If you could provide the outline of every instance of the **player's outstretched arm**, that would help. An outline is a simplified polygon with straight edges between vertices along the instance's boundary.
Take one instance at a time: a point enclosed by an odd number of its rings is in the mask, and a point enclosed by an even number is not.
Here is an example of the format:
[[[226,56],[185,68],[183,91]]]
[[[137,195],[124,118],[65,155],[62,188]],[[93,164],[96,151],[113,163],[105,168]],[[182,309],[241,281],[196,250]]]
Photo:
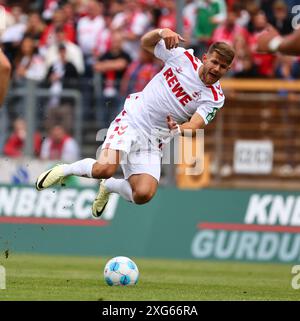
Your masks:
[[[0,109],[2,105],[6,96],[9,84],[11,71],[11,65],[9,61],[2,51],[0,48]]]
[[[157,43],[162,39],[164,40],[166,48],[170,49],[178,47],[179,42],[181,41],[185,41],[180,35],[170,29],[166,28],[162,29],[155,29],[146,33],[141,39],[141,44],[142,48],[153,54],[154,54],[154,49]]]
[[[181,125],[177,124],[177,122],[173,120],[171,116],[167,116],[166,120],[169,128],[173,134],[173,136],[180,135],[184,135],[186,129],[192,132],[192,136],[196,136],[196,131],[205,127],[205,123],[202,117],[196,112],[191,118],[189,121],[182,124]]]
[[[300,28],[289,35],[285,36],[280,36],[277,30],[273,26],[268,26],[260,35],[257,40],[257,51],[262,52],[278,52],[289,55],[300,55]]]

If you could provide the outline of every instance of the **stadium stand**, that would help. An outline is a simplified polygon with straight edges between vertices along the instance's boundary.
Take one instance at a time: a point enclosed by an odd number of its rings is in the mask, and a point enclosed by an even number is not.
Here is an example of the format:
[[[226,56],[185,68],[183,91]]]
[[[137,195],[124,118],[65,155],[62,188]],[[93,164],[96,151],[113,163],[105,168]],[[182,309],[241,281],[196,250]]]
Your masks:
[[[231,74],[222,83],[226,96],[226,103],[215,119],[205,130],[205,144],[206,160],[210,165],[210,175],[203,181],[204,185],[219,186],[226,184],[237,186],[256,184],[264,186],[296,185],[300,174],[300,160],[297,137],[299,116],[300,58],[280,55],[259,54],[255,52],[257,34],[270,22],[284,34],[291,31],[293,1],[284,0],[260,1],[219,0],[213,2],[202,0],[185,2],[182,23],[183,34],[186,39],[185,47],[193,47],[196,53],[201,53],[214,40],[221,40],[231,43],[235,48],[237,55]],[[120,34],[124,44],[123,51],[132,57],[132,62],[128,61],[122,77],[133,87],[135,82],[140,91],[149,77],[148,72],[161,69],[161,63],[156,60],[144,62],[148,65],[139,64],[134,55],[138,55],[137,45],[142,34],[151,28],[176,26],[174,1],[163,0],[65,1],[24,1],[20,3],[7,0],[1,2],[6,11],[6,29],[0,34],[1,46],[13,65],[12,84],[6,105],[0,116],[1,123],[6,122],[6,126],[2,126],[0,152],[3,156],[3,147],[5,139],[11,134],[14,120],[20,117],[30,116],[26,111],[31,102],[36,108],[31,126],[47,137],[48,123],[55,118],[48,116],[54,112],[49,109],[49,98],[45,89],[50,88],[50,84],[56,84],[63,69],[53,54],[61,48],[66,48],[66,60],[75,66],[79,74],[75,86],[65,86],[67,82],[74,84],[73,79],[64,79],[64,86],[57,91],[53,88],[52,95],[62,95],[57,111],[62,112],[66,99],[73,110],[72,120],[68,122],[66,129],[73,134],[79,144],[82,157],[94,156],[99,144],[96,138],[96,133],[101,127],[97,113],[102,110],[111,114],[109,99],[99,107],[99,89],[107,87],[106,80],[118,88],[123,79],[112,70],[108,72],[96,72],[95,63],[111,53],[112,37],[115,31]],[[270,141],[273,149],[271,173],[247,174],[236,173],[234,169],[236,142],[241,140]],[[200,23],[203,15],[212,22],[208,31],[200,29],[206,27]],[[35,94],[28,90],[26,83],[27,79],[36,81]],[[163,176],[170,172],[168,182],[176,183],[171,172],[163,166]],[[122,101],[127,95],[123,89],[118,98]],[[84,38],[88,39],[89,48],[85,48],[82,43]],[[93,20],[96,26],[90,34],[92,24]],[[69,128],[71,123],[75,128]],[[52,69],[49,75],[50,65]]]

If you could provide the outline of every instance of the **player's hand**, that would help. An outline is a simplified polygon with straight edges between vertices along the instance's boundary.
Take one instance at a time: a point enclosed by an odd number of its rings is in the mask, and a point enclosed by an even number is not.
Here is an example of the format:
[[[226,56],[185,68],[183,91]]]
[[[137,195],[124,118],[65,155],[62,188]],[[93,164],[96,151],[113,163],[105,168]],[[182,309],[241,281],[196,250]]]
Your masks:
[[[168,49],[177,48],[180,41],[184,42],[185,40],[182,36],[175,32],[170,29],[166,28],[164,29],[162,29],[161,36],[162,39],[164,40],[166,48]]]
[[[269,45],[270,41],[275,37],[280,35],[279,34],[278,32],[273,26],[269,25],[268,24],[267,28],[262,31],[259,35],[257,39],[257,46],[256,50],[259,52],[271,52]]]
[[[176,121],[175,122],[169,114],[166,119],[168,126],[169,129],[171,130],[176,129],[178,125]]]
[[[168,126],[168,127],[170,130],[171,136],[173,136],[180,135],[181,133],[180,127],[176,121],[175,122],[169,114],[166,119]]]

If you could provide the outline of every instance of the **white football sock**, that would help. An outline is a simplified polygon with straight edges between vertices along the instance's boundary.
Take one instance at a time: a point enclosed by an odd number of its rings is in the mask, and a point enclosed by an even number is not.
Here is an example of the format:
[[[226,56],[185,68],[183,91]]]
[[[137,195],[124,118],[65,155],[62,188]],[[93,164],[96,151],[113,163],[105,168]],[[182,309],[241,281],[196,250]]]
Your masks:
[[[92,168],[96,161],[95,159],[89,158],[85,158],[85,159],[75,162],[71,164],[63,164],[62,167],[63,171],[65,176],[73,175],[87,177],[92,178]]]
[[[128,181],[124,179],[116,179],[112,177],[105,181],[104,185],[110,193],[111,192],[117,193],[120,195],[125,199],[130,202],[134,203],[132,189]]]

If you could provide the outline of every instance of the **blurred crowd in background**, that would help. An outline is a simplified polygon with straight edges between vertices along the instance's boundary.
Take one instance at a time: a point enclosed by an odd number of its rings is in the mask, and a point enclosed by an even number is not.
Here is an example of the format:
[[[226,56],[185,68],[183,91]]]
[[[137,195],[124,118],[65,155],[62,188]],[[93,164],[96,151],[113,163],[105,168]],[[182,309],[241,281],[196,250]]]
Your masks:
[[[37,81],[40,87],[49,89],[49,97],[43,106],[43,117],[47,114],[46,128],[50,137],[60,135],[65,143],[70,137],[69,133],[73,124],[71,102],[60,97],[62,89],[79,89],[83,96],[82,117],[85,121],[96,120],[100,128],[107,128],[120,109],[127,95],[133,92],[141,91],[144,87],[162,67],[161,62],[140,48],[140,38],[146,32],[154,28],[168,28],[176,30],[176,0],[74,0],[62,1],[52,0],[18,1],[0,0],[0,4],[6,9],[6,28],[0,35],[2,49],[13,65],[11,88],[21,88],[28,79]],[[181,45],[195,49],[195,55],[201,56],[213,41],[224,41],[232,45],[236,51],[236,57],[228,77],[300,79],[300,57],[257,53],[255,49],[257,36],[269,23],[276,27],[282,35],[292,33],[293,6],[297,5],[296,0],[191,0],[186,1],[182,13],[182,34],[186,41]],[[20,99],[14,102],[13,118],[17,122],[14,127],[27,126],[19,121],[24,118],[24,102]],[[37,135],[35,145],[36,155],[46,155],[45,148],[55,149],[55,143],[44,143]],[[17,154],[4,145],[2,153],[13,157]],[[63,127],[54,120],[58,118],[64,119]],[[78,156],[77,147],[73,147],[74,160]],[[58,125],[63,132],[59,132]]]

